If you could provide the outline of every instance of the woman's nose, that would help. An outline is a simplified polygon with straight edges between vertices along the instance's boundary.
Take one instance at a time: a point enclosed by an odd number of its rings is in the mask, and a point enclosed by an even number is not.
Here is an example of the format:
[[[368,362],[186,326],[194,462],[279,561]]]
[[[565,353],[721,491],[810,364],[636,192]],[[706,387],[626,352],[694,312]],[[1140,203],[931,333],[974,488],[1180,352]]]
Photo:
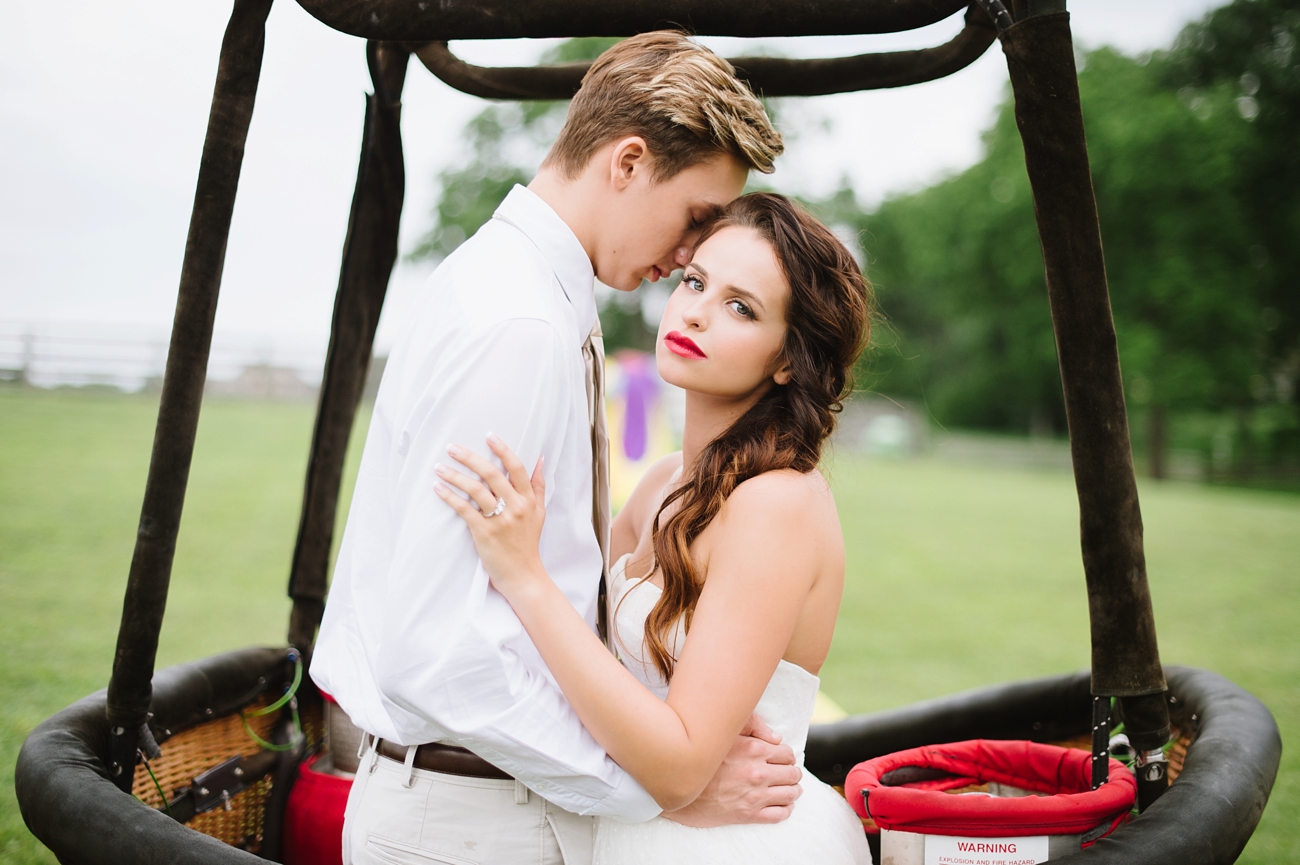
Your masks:
[[[699,330],[704,328],[706,323],[704,312],[704,307],[699,298],[688,304],[681,310],[681,318],[684,325]]]

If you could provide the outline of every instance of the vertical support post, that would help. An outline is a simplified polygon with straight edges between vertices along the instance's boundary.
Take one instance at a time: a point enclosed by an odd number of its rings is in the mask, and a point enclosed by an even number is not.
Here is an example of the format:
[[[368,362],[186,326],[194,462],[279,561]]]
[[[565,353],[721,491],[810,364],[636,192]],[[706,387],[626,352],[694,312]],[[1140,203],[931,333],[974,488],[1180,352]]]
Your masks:
[[[1029,15],[1000,34],[1015,99],[1015,112],[1033,193],[1069,427],[1073,466],[1080,506],[1082,554],[1088,588],[1092,650],[1092,693],[1100,697],[1118,697],[1130,740],[1139,753],[1164,746],[1169,734],[1169,717],[1144,558],[1143,533],[1113,319],[1110,307],[1098,217],[1088,160],[1068,12],[1051,10],[1058,4],[1030,3]]]
[[[409,54],[400,44],[370,41],[366,51],[375,92],[367,98],[362,150],[344,249],[329,346],[307,472],[301,518],[288,589],[293,604],[288,636],[290,644],[309,655],[323,613],[329,560],[347,443],[365,382],[378,320],[397,253],[398,235],[404,192],[404,169],[400,125],[401,96]]]
[[[162,622],[204,388],[214,318],[239,176],[260,74],[270,0],[236,0],[222,44],[216,82],[197,181],[152,452],[107,697],[107,715],[110,728],[110,776],[123,791],[131,790],[139,730],[147,720],[158,637]]]

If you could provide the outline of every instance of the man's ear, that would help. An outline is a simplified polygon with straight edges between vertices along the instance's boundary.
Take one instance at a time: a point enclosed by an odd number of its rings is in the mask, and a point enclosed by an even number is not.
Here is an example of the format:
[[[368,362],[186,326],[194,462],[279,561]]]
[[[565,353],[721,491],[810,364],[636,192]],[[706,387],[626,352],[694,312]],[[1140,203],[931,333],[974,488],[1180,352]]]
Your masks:
[[[648,147],[643,138],[633,135],[617,141],[613,148],[610,159],[611,182],[615,190],[621,191],[631,185],[638,175],[649,173],[651,158]]]

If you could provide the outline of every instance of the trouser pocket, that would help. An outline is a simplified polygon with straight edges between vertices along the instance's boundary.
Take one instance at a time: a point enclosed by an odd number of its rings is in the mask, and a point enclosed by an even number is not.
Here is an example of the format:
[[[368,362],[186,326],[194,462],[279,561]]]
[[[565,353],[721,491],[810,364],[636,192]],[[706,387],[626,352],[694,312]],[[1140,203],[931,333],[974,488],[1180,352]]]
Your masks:
[[[426,850],[373,835],[367,838],[365,847],[367,855],[377,862],[393,865],[429,865],[434,862],[443,865],[478,865],[478,861]]]

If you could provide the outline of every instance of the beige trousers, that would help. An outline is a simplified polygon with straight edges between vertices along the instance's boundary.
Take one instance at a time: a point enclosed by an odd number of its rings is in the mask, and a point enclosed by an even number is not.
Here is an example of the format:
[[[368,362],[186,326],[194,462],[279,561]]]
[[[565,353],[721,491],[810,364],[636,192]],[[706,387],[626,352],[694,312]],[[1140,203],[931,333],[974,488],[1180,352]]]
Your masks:
[[[361,760],[347,804],[343,833],[343,865],[591,865],[595,820],[562,810],[515,781],[463,777],[415,769],[378,755],[371,744]]]

